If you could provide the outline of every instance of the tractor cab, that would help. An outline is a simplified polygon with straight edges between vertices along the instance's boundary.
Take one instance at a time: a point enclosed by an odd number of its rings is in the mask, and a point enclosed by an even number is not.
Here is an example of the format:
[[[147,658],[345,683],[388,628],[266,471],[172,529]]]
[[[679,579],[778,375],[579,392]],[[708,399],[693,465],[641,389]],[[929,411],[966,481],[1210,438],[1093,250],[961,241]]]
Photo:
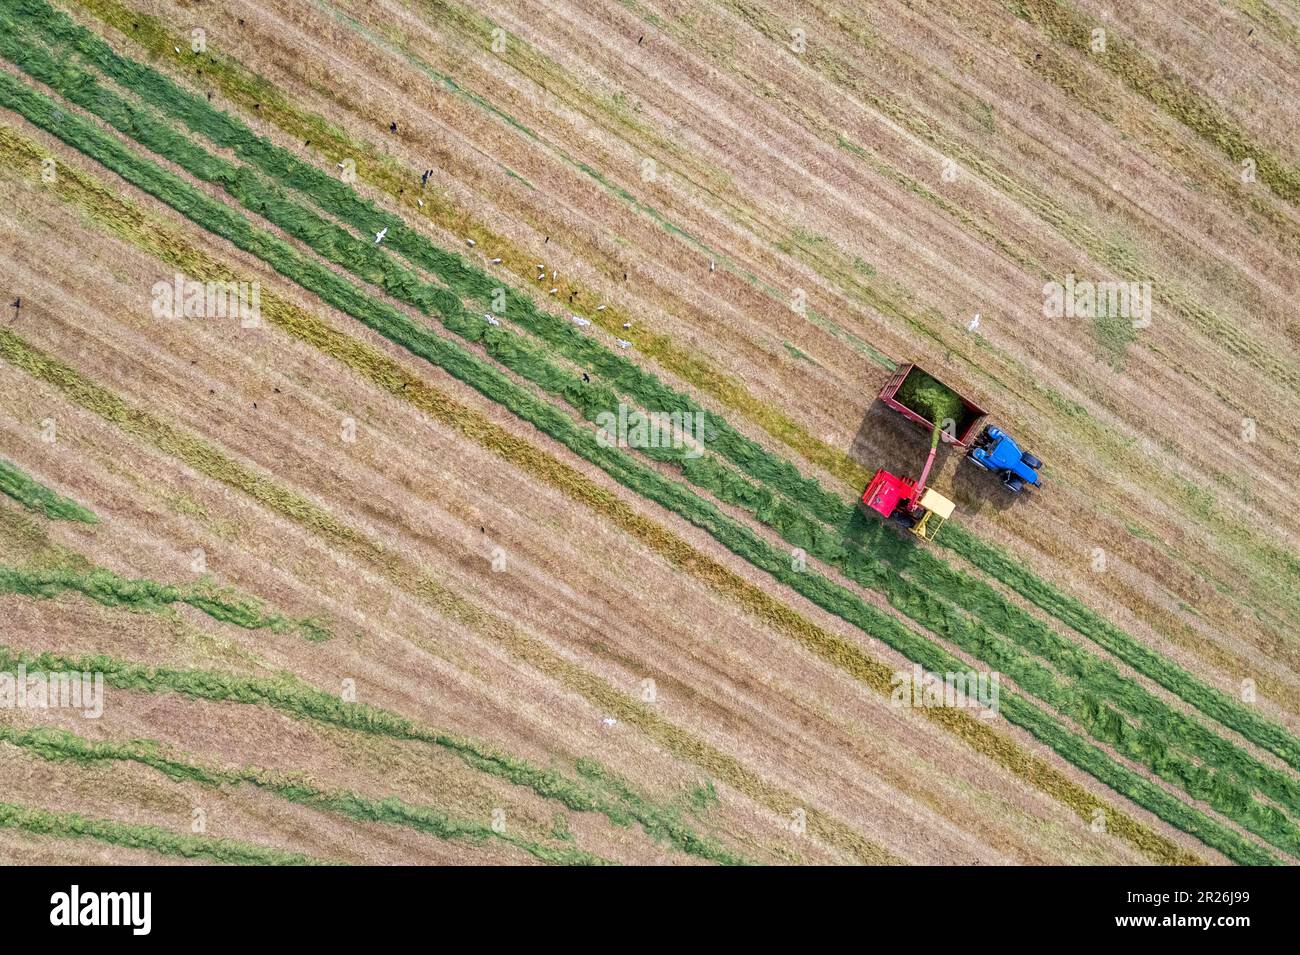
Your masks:
[[[933,541],[939,530],[955,509],[954,503],[932,489],[925,489],[917,501],[916,496],[916,484],[909,478],[897,476],[881,469],[876,472],[863,494],[862,503],[867,507],[907,528],[911,533],[927,541]]]
[[[967,458],[978,467],[996,473],[1002,480],[1005,487],[1014,493],[1019,493],[1026,487],[1040,487],[1040,480],[1037,471],[1042,466],[1041,461],[1031,454],[1023,451],[1010,435],[996,427],[989,426],[977,437]]]

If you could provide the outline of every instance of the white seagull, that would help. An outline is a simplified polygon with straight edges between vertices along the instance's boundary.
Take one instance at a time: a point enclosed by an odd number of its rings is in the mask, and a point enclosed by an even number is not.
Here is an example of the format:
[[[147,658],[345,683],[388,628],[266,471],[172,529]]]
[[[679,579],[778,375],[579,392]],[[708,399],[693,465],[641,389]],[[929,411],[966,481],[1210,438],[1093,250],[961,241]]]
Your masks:
[[[375,244],[379,244],[385,237],[388,229],[386,226],[385,228],[376,233]]]

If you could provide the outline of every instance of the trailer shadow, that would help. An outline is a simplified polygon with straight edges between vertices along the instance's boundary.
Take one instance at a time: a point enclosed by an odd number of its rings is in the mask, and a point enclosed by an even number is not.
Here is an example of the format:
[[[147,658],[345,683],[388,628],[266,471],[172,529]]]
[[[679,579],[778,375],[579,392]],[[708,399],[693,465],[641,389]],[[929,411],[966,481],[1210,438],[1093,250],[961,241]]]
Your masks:
[[[867,410],[857,430],[849,452],[851,458],[869,470],[883,468],[895,474],[916,476],[924,462],[929,446],[928,438],[914,425],[879,401],[873,401]],[[941,465],[947,450],[942,444],[935,466]]]

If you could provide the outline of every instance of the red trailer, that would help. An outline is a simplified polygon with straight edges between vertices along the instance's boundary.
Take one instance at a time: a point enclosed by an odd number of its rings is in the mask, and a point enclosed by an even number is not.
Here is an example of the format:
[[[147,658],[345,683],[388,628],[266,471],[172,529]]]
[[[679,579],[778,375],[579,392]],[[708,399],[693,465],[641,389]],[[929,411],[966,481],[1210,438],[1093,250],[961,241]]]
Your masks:
[[[908,376],[917,373],[927,375],[959,398],[963,406],[962,419],[957,422],[952,437],[945,431],[941,440],[966,450],[979,434],[982,422],[988,412],[914,363],[904,363],[899,365],[879,393],[879,398],[885,405],[898,412],[918,426],[929,436],[937,423],[932,422],[897,399],[897,394]]]

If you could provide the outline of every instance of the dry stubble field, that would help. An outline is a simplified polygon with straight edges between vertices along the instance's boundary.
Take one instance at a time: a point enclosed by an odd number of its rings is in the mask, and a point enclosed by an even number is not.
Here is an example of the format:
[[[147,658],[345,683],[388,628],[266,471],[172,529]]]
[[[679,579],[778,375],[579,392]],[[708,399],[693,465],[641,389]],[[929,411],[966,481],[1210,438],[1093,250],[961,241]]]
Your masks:
[[[1300,537],[1291,422],[1300,414],[1300,328],[1292,310],[1300,245],[1300,10],[1289,0],[1212,4],[1067,2],[573,2],[0,0],[0,563],[0,671],[13,675],[0,717],[0,859],[9,862],[1292,864],[1300,859]],[[933,480],[959,507],[936,544],[920,544],[853,508],[874,469],[916,474],[926,439],[874,401],[895,360],[916,361],[976,398],[1046,463],[1042,490],[1018,500],[944,447]],[[705,414],[703,450],[605,447],[594,421],[618,406]],[[1044,317],[1044,283],[1077,279],[1150,283],[1151,319]],[[897,707],[894,678],[914,667],[998,673],[999,706]],[[190,281],[257,283],[258,317],[160,313],[158,286]],[[17,674],[102,673],[103,715],[12,702]]]

